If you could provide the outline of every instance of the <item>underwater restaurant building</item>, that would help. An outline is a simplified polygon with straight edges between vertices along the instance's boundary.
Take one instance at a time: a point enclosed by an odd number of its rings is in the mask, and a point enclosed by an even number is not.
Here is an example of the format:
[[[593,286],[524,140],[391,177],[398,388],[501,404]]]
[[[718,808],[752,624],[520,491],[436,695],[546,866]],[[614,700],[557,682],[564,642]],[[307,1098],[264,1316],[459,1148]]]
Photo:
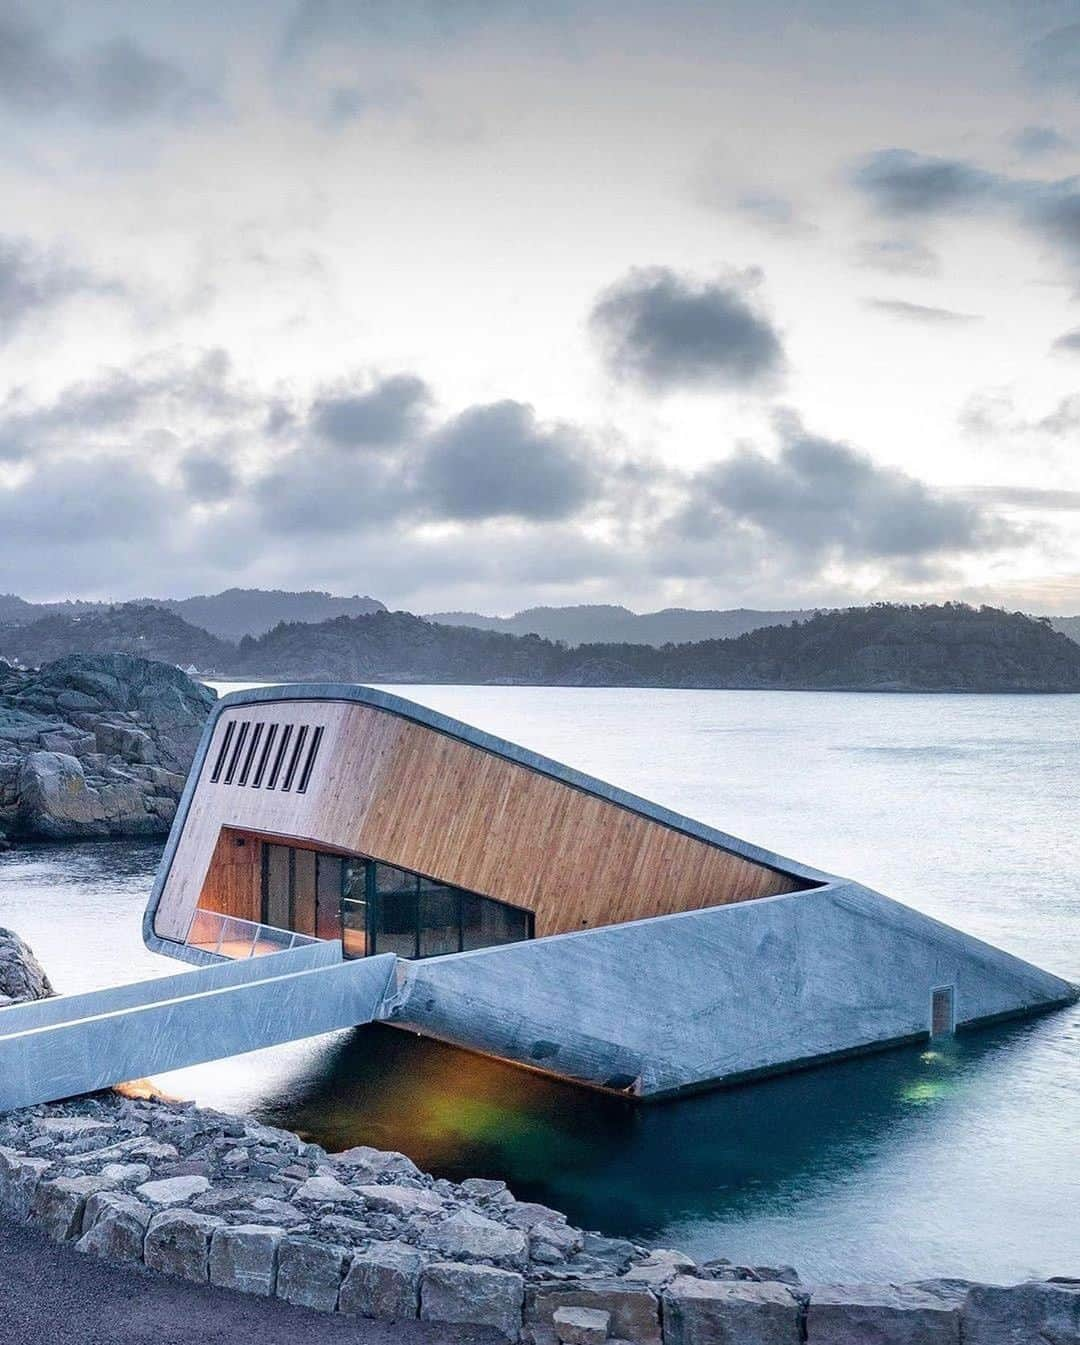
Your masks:
[[[205,966],[322,944],[320,965],[344,964],[379,982],[356,1022],[379,1020],[584,1083],[647,1098],[755,1076],[1052,1007],[1075,998],[1070,984],[860,885],[795,863],[394,695],[355,685],[299,685],[237,692],[219,701],[204,735],[145,916],[144,939],[153,950]],[[297,1014],[293,1036],[311,1035],[296,993],[289,991],[277,1017]],[[320,995],[319,976],[309,976],[304,994]]]

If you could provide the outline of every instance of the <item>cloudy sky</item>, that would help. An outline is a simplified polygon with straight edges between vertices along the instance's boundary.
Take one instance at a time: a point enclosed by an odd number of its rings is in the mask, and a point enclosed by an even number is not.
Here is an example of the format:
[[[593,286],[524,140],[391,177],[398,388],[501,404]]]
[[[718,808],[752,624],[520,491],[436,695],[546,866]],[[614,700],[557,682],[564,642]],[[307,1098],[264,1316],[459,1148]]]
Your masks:
[[[1080,612],[1080,0],[712,0],[187,0],[186,4],[0,2],[0,587],[33,598],[183,595],[237,584],[371,593],[395,607],[508,611],[541,602],[764,607],[952,596],[1052,612]]]

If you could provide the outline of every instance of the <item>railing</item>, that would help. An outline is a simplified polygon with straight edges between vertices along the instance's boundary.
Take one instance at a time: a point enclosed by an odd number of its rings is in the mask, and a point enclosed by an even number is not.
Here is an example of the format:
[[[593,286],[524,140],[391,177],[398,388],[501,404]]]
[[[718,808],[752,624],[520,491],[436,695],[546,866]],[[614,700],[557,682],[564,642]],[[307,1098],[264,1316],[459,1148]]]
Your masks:
[[[185,942],[189,946],[232,959],[244,959],[317,943],[317,938],[200,908],[196,911]]]

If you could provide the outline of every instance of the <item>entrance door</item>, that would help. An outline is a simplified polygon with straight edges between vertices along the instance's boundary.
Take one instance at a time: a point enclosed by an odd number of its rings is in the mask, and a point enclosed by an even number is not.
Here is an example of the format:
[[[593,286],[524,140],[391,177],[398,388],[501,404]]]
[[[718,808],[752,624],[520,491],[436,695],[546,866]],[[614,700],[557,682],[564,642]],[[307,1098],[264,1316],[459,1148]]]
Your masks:
[[[319,853],[317,857],[316,882],[316,932],[318,939],[335,940],[342,938],[342,904],[343,862],[341,857]]]
[[[344,958],[366,957],[368,950],[367,862],[362,859],[343,861],[340,892],[341,934]]]

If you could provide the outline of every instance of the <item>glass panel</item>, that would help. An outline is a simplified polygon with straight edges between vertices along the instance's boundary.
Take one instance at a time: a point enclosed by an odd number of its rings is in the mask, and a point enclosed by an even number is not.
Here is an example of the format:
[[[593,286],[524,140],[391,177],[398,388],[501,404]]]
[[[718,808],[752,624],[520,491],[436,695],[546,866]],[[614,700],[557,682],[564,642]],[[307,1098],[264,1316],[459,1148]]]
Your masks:
[[[315,852],[303,849],[295,849],[294,855],[293,891],[292,898],[292,929],[305,935],[314,935],[316,931],[316,857]]]
[[[316,934],[321,939],[341,939],[341,903],[343,880],[343,866],[340,857],[320,854],[317,858],[317,899]]]
[[[214,951],[221,931],[222,916],[216,912],[197,909],[186,939],[187,945]]]
[[[415,888],[411,891],[401,891],[379,892],[377,898],[378,925],[375,940],[375,950],[379,953],[393,952],[402,957],[414,959],[417,955],[417,898]]]
[[[290,925],[290,905],[289,901],[290,879],[290,847],[268,844],[265,850],[265,875],[263,899],[263,922],[279,929],[288,929]]]
[[[366,956],[368,952],[366,904],[365,900],[357,900],[344,897],[341,901],[341,935],[343,947],[343,955],[347,958],[358,958]]]
[[[417,875],[386,864],[378,863],[375,866],[375,881],[377,891],[381,893],[402,891],[415,892],[417,884]]]
[[[529,918],[528,913],[500,902],[469,893],[462,893],[462,908],[463,949],[467,950],[519,941],[529,937]]]
[[[460,948],[459,903],[459,889],[433,884],[421,879],[419,898],[419,956],[424,957],[457,952]]]

